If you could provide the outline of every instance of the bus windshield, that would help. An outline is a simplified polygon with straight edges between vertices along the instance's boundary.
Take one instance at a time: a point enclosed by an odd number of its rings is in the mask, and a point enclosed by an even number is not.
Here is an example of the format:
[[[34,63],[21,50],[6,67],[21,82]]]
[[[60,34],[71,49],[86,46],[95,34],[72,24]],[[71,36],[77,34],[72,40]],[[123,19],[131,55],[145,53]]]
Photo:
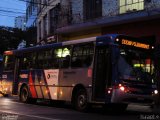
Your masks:
[[[142,51],[131,49],[120,49],[120,55],[118,59],[118,67],[119,79],[123,80],[124,81],[130,82],[135,81],[142,83],[153,84],[154,82],[153,78],[152,77],[154,66],[153,68],[153,63],[149,55],[149,54],[146,53]]]

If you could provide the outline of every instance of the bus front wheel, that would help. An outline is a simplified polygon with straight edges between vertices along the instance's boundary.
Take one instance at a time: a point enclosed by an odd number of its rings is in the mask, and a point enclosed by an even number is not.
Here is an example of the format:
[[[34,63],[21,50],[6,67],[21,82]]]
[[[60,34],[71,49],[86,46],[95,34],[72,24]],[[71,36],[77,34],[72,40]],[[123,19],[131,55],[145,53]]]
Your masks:
[[[2,93],[3,97],[9,97],[9,94],[3,94]]]
[[[88,107],[87,98],[87,94],[85,90],[82,89],[80,90],[76,93],[74,104],[76,110],[81,111],[86,111]]]

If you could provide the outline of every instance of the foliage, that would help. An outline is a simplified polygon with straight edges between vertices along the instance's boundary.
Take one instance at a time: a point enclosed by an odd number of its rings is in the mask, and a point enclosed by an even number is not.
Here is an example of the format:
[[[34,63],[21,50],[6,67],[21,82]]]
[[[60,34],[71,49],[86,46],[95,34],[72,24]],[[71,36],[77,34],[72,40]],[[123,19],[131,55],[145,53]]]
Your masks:
[[[0,54],[4,54],[2,53],[6,50],[16,49],[18,44],[21,40],[23,37],[23,31],[20,30],[15,28],[9,28],[1,27],[0,30]]]
[[[24,40],[27,42],[27,46],[28,48],[31,44],[35,45],[36,43],[36,35],[37,37],[36,27],[32,27],[26,30],[27,31],[23,31],[21,30],[16,28],[0,27],[0,55],[2,55],[4,51],[9,50],[17,49],[18,46],[21,41]]]

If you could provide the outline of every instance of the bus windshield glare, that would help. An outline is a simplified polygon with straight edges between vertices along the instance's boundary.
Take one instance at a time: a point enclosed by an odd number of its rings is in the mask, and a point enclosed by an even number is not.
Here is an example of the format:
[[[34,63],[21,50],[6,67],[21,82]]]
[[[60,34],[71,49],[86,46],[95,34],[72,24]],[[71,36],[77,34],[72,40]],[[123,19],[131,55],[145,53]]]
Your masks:
[[[152,63],[150,56],[149,58],[149,54],[143,52],[138,50],[130,49],[120,49],[120,55],[118,59],[118,67],[119,79],[129,82],[130,81],[135,81],[143,83],[154,84],[154,81],[152,77],[154,67],[153,66],[153,61]]]

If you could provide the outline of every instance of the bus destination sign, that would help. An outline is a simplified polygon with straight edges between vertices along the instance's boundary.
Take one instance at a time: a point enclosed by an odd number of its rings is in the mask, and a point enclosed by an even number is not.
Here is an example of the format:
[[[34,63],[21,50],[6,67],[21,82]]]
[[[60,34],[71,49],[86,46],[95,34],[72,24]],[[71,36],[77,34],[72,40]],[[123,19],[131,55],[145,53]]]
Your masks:
[[[149,49],[149,44],[142,43],[128,40],[124,39],[122,39],[121,44],[125,45],[132,46],[145,49]]]

